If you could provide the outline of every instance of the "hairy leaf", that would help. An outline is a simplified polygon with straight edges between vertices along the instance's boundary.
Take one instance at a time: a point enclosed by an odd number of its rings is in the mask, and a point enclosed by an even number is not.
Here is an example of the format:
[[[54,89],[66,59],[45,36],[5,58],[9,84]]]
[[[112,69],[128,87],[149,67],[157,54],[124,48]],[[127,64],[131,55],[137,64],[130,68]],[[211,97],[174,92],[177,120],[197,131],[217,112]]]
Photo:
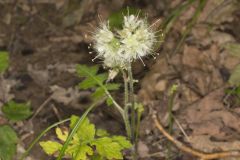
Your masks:
[[[32,112],[31,112],[29,103],[17,103],[13,101],[9,101],[8,103],[3,106],[2,110],[4,114],[8,119],[16,121],[22,120],[26,119],[32,115]]]

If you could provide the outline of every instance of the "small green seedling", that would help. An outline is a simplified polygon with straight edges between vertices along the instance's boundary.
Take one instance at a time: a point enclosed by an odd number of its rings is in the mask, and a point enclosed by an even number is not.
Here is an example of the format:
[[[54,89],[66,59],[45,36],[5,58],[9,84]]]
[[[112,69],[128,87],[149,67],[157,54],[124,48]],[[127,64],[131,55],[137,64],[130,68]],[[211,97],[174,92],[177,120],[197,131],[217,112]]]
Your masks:
[[[65,155],[66,158],[70,158],[76,160],[106,160],[119,159],[123,159],[122,151],[131,147],[131,143],[123,136],[112,136],[104,130],[96,130],[95,125],[91,123],[88,118],[85,118],[83,122],[79,127],[76,133],[75,133],[66,150]],[[43,149],[48,155],[53,155],[57,156],[58,153],[61,149],[69,134],[68,130],[64,129],[56,128],[55,132],[58,138],[58,141],[44,141],[40,142],[40,145]],[[79,118],[79,117],[72,115],[69,128],[72,129]]]

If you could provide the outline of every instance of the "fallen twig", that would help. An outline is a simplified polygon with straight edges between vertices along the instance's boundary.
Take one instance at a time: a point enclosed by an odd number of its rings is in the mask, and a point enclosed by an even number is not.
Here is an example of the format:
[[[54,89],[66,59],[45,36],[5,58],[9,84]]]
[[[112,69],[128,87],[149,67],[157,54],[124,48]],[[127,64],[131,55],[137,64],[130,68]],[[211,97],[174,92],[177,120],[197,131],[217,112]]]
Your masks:
[[[188,153],[192,155],[200,158],[200,160],[208,160],[221,158],[230,157],[240,157],[240,152],[239,150],[231,151],[226,151],[214,153],[206,153],[199,151],[198,151],[187,146],[181,142],[177,140],[168,133],[161,124],[157,118],[157,116],[155,115],[153,115],[153,119],[156,126],[162,134],[178,148],[184,152]]]

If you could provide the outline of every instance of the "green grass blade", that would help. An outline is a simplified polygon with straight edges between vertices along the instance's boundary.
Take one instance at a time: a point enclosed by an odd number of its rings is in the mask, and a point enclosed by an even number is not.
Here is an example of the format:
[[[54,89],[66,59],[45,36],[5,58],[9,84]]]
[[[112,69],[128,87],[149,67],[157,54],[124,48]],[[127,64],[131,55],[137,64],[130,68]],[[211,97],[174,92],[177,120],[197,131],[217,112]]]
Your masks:
[[[71,132],[67,138],[61,150],[57,159],[57,160],[61,160],[64,155],[65,152],[71,140],[81,124],[82,124],[83,121],[91,110],[96,106],[97,102],[96,102],[90,106],[79,119],[76,123]]]
[[[29,153],[33,147],[46,133],[53,128],[59,125],[60,124],[64,123],[71,120],[70,119],[70,118],[63,120],[53,124],[40,133],[38,137],[34,139],[34,140],[29,146],[25,152],[23,154],[20,159],[21,160],[23,160]]]
[[[207,1],[205,0],[199,0],[199,4],[193,16],[191,21],[187,24],[187,27],[181,38],[181,39],[178,44],[175,50],[175,53],[178,52],[178,51],[182,45],[187,36],[192,29],[193,27],[196,23],[201,12],[205,6]]]

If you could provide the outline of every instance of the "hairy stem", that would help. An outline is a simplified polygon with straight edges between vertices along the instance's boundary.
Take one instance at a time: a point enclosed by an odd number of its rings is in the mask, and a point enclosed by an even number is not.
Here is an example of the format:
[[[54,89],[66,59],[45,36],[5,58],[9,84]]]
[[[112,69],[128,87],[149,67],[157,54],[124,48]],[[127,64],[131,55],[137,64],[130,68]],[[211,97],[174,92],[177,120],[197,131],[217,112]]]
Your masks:
[[[129,91],[129,100],[131,104],[130,107],[131,105],[131,119],[130,117],[131,123],[131,129],[132,137],[131,139],[134,146],[132,152],[132,159],[135,160],[137,159],[137,149],[136,132],[136,117],[135,106],[134,89],[134,82],[132,70],[131,63],[129,63],[128,66],[127,70],[128,72]]]
[[[123,76],[124,84],[124,117],[125,115],[124,120],[125,126],[127,134],[129,138],[130,140],[132,136],[132,134],[129,120],[129,112],[128,114],[129,110],[129,93],[128,80],[126,72],[123,70],[121,70]]]
[[[140,123],[143,110],[141,107],[140,109],[138,105],[137,112],[137,118],[136,129],[136,133],[135,137],[136,139],[135,140],[137,144],[138,142],[139,133],[140,127]]]
[[[136,130],[135,124],[136,126],[136,121],[135,106],[134,91],[134,81],[132,73],[132,69],[131,64],[129,64],[127,70],[128,70],[129,86],[130,90],[129,91],[129,98],[131,105],[131,122],[132,138],[132,142],[135,142],[135,130],[136,132],[135,128]]]

